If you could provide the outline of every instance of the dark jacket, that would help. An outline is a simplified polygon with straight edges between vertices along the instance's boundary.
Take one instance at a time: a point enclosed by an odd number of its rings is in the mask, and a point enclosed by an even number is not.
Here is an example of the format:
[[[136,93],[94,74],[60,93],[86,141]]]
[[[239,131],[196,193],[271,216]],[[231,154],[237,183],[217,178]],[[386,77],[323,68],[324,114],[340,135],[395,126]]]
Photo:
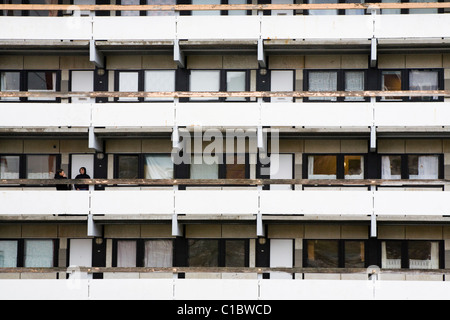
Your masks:
[[[73,189],[71,188],[73,187],[69,184],[67,185],[63,184],[59,184],[57,185],[56,186],[56,190],[61,191],[65,191]],[[57,173],[54,178],[57,179],[66,179],[67,181],[67,177],[63,177],[58,174],[60,173]]]
[[[75,189],[78,190],[89,190],[89,186],[87,185],[75,185]],[[91,179],[89,175],[85,174],[80,174],[76,176],[75,179]]]

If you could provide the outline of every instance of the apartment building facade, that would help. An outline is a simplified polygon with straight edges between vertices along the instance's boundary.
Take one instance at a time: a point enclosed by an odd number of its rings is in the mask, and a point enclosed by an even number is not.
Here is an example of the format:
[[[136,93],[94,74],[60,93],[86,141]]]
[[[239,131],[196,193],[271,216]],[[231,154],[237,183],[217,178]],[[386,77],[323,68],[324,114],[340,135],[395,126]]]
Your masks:
[[[0,110],[0,199],[0,276],[5,284],[34,279],[59,280],[71,279],[71,268],[82,267],[89,281],[112,281],[125,278],[132,282],[167,279],[181,285],[197,280],[239,284],[262,283],[275,292],[321,280],[340,286],[355,282],[367,289],[368,274],[375,269],[380,280],[401,286],[407,283],[446,286],[450,239],[448,189],[450,143],[447,92],[449,85],[448,18],[444,2],[418,9],[413,3],[393,4],[392,8],[379,3],[350,8],[331,3],[332,8],[302,7],[267,10],[251,2],[242,10],[203,10],[200,4],[236,5],[240,2],[157,2],[75,3],[41,3],[67,7],[46,7],[0,8],[0,75],[1,83]],[[76,177],[83,166],[92,179],[89,191],[57,191],[52,181],[57,170],[63,168],[70,180]],[[125,10],[114,5],[192,5],[167,11]],[[80,7],[86,5],[112,5],[104,10]],[[177,156],[191,161],[174,162]]]

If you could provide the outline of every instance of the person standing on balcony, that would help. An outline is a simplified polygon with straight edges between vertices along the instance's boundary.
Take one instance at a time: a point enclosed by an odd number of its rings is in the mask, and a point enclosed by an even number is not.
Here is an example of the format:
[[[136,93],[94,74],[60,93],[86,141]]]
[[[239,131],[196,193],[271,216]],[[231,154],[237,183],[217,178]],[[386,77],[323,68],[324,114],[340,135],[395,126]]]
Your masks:
[[[57,185],[56,186],[56,190],[61,191],[65,191],[73,189],[71,188],[73,187],[69,184],[59,184]],[[54,178],[57,179],[68,179],[64,171],[65,170],[59,169],[56,173]]]
[[[76,179],[91,179],[89,175],[87,175],[85,167],[81,167],[79,170],[79,173],[81,173],[74,178]],[[75,189],[78,190],[89,190],[89,186],[87,185],[75,185]]]

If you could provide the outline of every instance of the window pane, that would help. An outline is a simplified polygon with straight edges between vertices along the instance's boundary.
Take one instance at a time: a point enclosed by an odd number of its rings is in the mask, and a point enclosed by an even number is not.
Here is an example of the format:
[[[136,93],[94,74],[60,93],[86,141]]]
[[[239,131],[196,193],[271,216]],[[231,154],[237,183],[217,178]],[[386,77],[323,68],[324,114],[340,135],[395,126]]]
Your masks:
[[[140,16],[140,11],[121,11],[121,16]],[[121,0],[121,4],[124,5],[140,5],[140,0]]]
[[[410,87],[408,88],[411,90],[439,90],[438,81],[438,71],[420,71],[414,70],[409,72]],[[432,97],[430,96],[428,97],[414,97],[413,100],[426,101],[432,100],[436,100],[439,98],[436,96]]]
[[[169,71],[145,71],[145,92],[175,92],[175,71]],[[154,98],[145,98],[145,101],[173,101],[174,99],[170,97],[166,98],[162,97],[158,97]]]
[[[412,269],[439,269],[439,243],[430,241],[409,241],[408,246],[409,268]]]
[[[137,246],[136,241],[125,240],[123,241],[117,241],[117,267],[136,267],[136,262]]]
[[[316,92],[329,91],[337,91],[337,72],[317,71],[309,72],[308,77],[308,91]],[[337,101],[337,97],[310,97],[309,100],[318,100],[333,101]]]
[[[138,92],[139,90],[139,73],[137,72],[120,72],[119,75],[119,92]],[[119,101],[138,101],[138,98],[129,97],[129,98],[125,97],[121,97],[120,96]]]
[[[345,91],[364,91],[365,87],[365,77],[364,72],[360,71],[351,71],[345,73]],[[345,97],[345,101],[365,101],[364,97]]]
[[[137,179],[139,175],[139,160],[138,156],[130,155],[122,155],[118,156],[118,179]]]
[[[348,268],[364,268],[365,266],[365,245],[364,241],[345,241],[345,267]]]
[[[195,5],[220,5],[222,1],[218,0],[192,0],[192,4]],[[213,11],[199,10],[201,11],[197,10],[196,11],[192,11],[192,15],[194,16],[201,15],[209,15],[207,16],[215,15],[219,15],[222,13],[218,10]]]
[[[27,179],[53,179],[56,171],[56,155],[27,155]]]
[[[188,251],[189,249],[188,259],[189,267],[218,267],[219,253],[219,240],[188,240]]]
[[[401,179],[401,156],[382,156],[382,179]]]
[[[170,155],[149,155],[145,158],[146,160],[144,169],[145,173],[145,179],[174,179],[174,165],[172,159]]]
[[[225,267],[246,267],[246,240],[226,240],[225,243],[226,248]]]
[[[399,14],[401,13],[401,9],[382,9],[381,12],[383,14]],[[402,1],[400,0],[381,0],[381,3],[399,3]]]
[[[409,13],[412,14],[436,14],[438,13],[438,9],[409,9]],[[415,3],[434,3],[438,1],[436,0],[411,0],[408,2]]]
[[[51,11],[44,11],[38,10],[40,11],[29,11],[29,16],[56,16],[58,15],[58,11],[55,10]],[[27,2],[23,2],[23,3],[30,4],[58,4],[58,0],[28,0]]]
[[[383,242],[382,243],[382,268],[391,269],[400,269],[401,267],[402,247],[402,243],[399,241],[385,241]]]
[[[27,81],[28,87],[28,91],[32,92],[35,91],[39,91],[56,92],[56,72],[46,71],[48,72],[28,72],[28,77]],[[27,98],[32,101],[51,100],[57,100],[55,98],[38,97],[40,98]]]
[[[438,179],[439,173],[438,175],[439,169],[439,161],[438,156],[426,156],[408,155],[408,163],[409,179]]]
[[[237,92],[241,91],[246,91],[246,72],[236,71],[228,71],[227,74],[227,91],[230,92],[237,91]],[[228,101],[245,101],[246,99],[244,96],[243,98],[237,97],[229,97],[225,99]]]
[[[53,245],[53,240],[25,240],[25,267],[53,267],[53,254],[54,250]]]
[[[229,10],[228,13],[228,15],[246,15],[247,13],[247,11],[245,10]],[[228,4],[247,4],[247,1],[245,0],[228,0]]]
[[[309,10],[308,13],[310,15],[336,15],[338,14],[338,10],[334,9],[329,9],[331,10]],[[334,3],[332,4],[339,2],[336,0],[309,0],[309,2],[307,3],[313,4],[330,3]]]
[[[339,261],[338,254],[339,248],[337,240],[307,240],[307,267],[330,268],[335,268],[339,267]]]
[[[382,90],[385,91],[398,91],[402,90],[401,72],[399,71],[383,71],[382,74]],[[398,100],[402,100],[402,98],[400,97],[389,97],[387,96],[380,99],[385,101],[389,100],[394,101]]]
[[[19,179],[20,177],[20,157],[18,156],[0,156],[0,179]]]
[[[364,179],[364,157],[362,156],[344,156],[344,163],[345,179]]]
[[[219,179],[219,171],[218,156],[215,156],[211,164],[205,162],[205,160],[202,155],[194,155],[191,160],[190,169],[190,179]]]
[[[337,175],[337,156],[320,156],[308,156],[308,177],[311,179],[336,179]]]
[[[176,0],[147,0],[147,4],[150,5],[176,5]],[[172,11],[147,11],[147,16],[174,16],[176,12]]]
[[[20,91],[20,73],[18,72],[0,72],[0,91],[7,92],[16,92]],[[9,98],[5,97],[6,98],[0,98],[1,101],[18,101],[21,99],[13,97]]]
[[[18,241],[0,241],[0,268],[14,267],[18,267],[17,266]]]
[[[206,71],[192,70],[190,77],[190,91],[197,92],[195,91],[202,92],[220,92],[220,71]],[[218,98],[191,98],[192,101],[213,100],[218,100]]]
[[[144,267],[154,267],[159,268],[168,267],[172,267],[173,263],[173,247],[172,240],[150,240],[145,242],[145,248]]]
[[[245,179],[246,177],[246,172],[245,155],[227,155],[226,158],[226,179]]]
[[[345,10],[345,15],[363,15],[365,14],[363,9],[359,9],[355,10]],[[364,1],[360,0],[345,0],[345,3],[364,3]]]

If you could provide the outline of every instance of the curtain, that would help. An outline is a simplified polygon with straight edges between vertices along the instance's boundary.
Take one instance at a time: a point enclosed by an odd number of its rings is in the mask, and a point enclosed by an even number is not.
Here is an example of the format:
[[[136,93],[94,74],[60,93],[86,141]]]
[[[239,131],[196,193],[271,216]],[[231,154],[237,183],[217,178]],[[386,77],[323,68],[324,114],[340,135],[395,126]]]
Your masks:
[[[400,157],[396,156],[382,156],[382,179],[401,179],[401,168],[397,165],[400,165],[401,160]]]
[[[365,14],[365,10],[361,9],[356,10],[352,9],[354,10],[345,10],[345,15],[363,15]],[[359,0],[346,0],[345,3],[362,3],[365,1]]]
[[[338,14],[338,10],[334,9],[329,9],[331,10],[309,10],[309,15],[336,15]],[[332,4],[339,2],[336,0],[309,0],[309,4],[313,4],[332,3],[334,3]]]
[[[400,14],[401,12],[401,10],[399,9],[382,9],[381,12],[383,14]],[[399,3],[402,1],[400,0],[381,0],[382,3]]]
[[[332,72],[320,71],[318,72],[309,72],[308,78],[309,76],[308,85],[309,91],[315,92],[328,91],[337,91],[337,72]],[[333,101],[337,101],[337,97],[312,97],[308,100],[318,100]]]
[[[176,0],[147,0],[147,4],[150,5],[176,5]],[[147,11],[147,16],[174,16],[176,12],[172,11]]]
[[[18,156],[0,156],[0,179],[19,179],[20,163],[20,157]]]
[[[438,171],[439,165],[438,157],[436,156],[419,156],[418,159],[418,175],[410,175],[410,179],[438,179]]]
[[[145,242],[145,255],[144,259],[145,267],[172,267],[173,263],[173,247],[172,240],[151,240]]]
[[[130,241],[124,240],[126,241],[118,241],[117,244],[117,267],[136,267],[136,254],[137,252],[136,241]]]
[[[438,90],[438,71],[419,71],[415,70],[410,72],[410,90]],[[423,97],[419,100],[430,100],[431,97]],[[438,97],[435,96],[431,98],[437,101]]]
[[[145,179],[173,179],[174,175],[173,163],[170,155],[152,155],[146,156],[145,173]]]
[[[119,77],[119,92],[138,92],[139,90],[139,73],[137,72],[120,72]],[[138,98],[133,98],[121,97],[120,96],[119,101],[138,101]]]
[[[175,91],[175,71],[169,70],[171,71],[145,71],[145,92],[171,92]],[[174,99],[170,97],[166,98],[162,97],[158,97],[154,98],[145,98],[146,101],[173,101]]]
[[[25,267],[53,267],[53,240],[25,240]]]
[[[365,87],[365,83],[364,85],[365,79],[364,72],[358,71],[350,71],[345,73],[345,91],[363,91]],[[347,101],[364,101],[364,97],[345,97],[346,102]]]
[[[121,11],[121,16],[140,16],[140,11]],[[121,0],[121,4],[124,5],[140,5],[140,0]]]
[[[197,92],[195,91],[204,92],[216,92],[220,91],[220,71],[216,70],[213,71],[193,70],[190,76],[190,91]],[[217,100],[219,98],[191,98],[192,101]]]
[[[17,267],[18,242],[16,241],[0,241],[0,268],[13,267]]]
[[[227,74],[227,91],[229,92],[238,91],[246,91],[246,72],[236,71],[228,71]],[[246,99],[244,96],[243,98],[237,97],[229,97],[225,99],[228,101],[245,101]]]
[[[1,72],[0,75],[0,91],[16,92],[20,91],[20,73],[16,72]],[[21,99],[19,98],[12,97],[10,98],[0,98],[0,100],[7,101],[18,101]]]

